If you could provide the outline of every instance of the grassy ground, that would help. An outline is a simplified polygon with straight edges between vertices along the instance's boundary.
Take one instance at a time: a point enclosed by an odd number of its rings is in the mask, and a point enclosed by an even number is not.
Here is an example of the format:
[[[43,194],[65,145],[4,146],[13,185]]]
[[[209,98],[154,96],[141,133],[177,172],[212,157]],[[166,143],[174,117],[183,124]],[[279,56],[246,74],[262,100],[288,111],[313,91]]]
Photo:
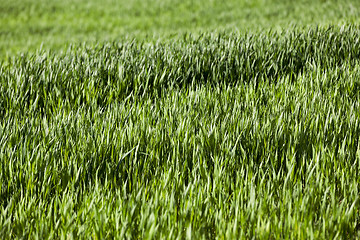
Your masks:
[[[360,179],[360,39],[355,1],[301,1],[295,5],[281,1],[228,2],[223,3],[175,1],[149,2],[133,1],[128,4],[106,1],[100,5],[92,1],[36,3],[30,1],[6,2],[0,6],[2,13],[1,29],[8,29],[0,36],[4,55],[0,67],[0,239],[160,239],[360,239],[359,187]],[[43,39],[47,39],[43,50],[36,50]]]

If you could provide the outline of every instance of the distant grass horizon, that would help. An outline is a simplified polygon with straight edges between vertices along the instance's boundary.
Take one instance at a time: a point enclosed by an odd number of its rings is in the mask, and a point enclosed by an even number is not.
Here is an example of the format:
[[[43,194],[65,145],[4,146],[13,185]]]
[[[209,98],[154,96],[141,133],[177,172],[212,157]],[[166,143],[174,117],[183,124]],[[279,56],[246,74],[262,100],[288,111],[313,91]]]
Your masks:
[[[180,37],[184,34],[199,34],[209,32],[248,32],[252,33],[272,29],[276,31],[297,27],[306,28],[317,26],[324,27],[333,25],[338,26],[348,23],[359,24],[359,15],[360,2],[352,0],[337,1],[333,0],[300,0],[295,3],[287,1],[273,0],[238,1],[232,0],[221,1],[205,0],[196,1],[190,0],[152,0],[142,1],[138,0],[124,1],[105,0],[100,2],[96,0],[37,1],[29,0],[2,0],[0,6],[0,57],[12,56],[22,52],[34,52],[41,48],[54,51],[67,49],[69,45],[78,45],[84,43],[91,45],[115,41],[119,42],[131,39],[152,41],[174,39]]]

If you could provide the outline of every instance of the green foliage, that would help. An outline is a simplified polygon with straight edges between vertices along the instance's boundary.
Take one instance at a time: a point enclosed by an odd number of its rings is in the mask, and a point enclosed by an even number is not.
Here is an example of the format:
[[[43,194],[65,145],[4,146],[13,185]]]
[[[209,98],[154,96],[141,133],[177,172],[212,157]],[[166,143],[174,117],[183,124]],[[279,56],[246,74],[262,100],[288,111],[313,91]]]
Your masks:
[[[73,46],[61,55],[42,51],[15,57],[0,64],[0,234],[3,239],[23,238],[38,239],[94,238],[99,239],[127,238],[142,239],[176,238],[213,239],[276,239],[280,238],[299,239],[355,239],[360,237],[359,189],[360,175],[360,149],[359,144],[360,122],[360,71],[359,58],[360,48],[358,26],[347,25],[341,28],[314,28],[242,35],[230,34],[205,34],[198,36],[185,35],[176,41],[151,43],[136,41],[99,45],[95,47]]]

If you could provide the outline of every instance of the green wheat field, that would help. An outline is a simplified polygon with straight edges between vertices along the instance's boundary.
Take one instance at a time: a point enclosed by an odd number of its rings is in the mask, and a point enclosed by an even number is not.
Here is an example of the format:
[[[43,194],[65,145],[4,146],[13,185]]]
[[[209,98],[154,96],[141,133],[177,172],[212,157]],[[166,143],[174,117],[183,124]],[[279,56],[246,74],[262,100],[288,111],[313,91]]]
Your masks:
[[[0,0],[0,239],[360,239],[360,1],[356,0],[223,0],[102,0]]]

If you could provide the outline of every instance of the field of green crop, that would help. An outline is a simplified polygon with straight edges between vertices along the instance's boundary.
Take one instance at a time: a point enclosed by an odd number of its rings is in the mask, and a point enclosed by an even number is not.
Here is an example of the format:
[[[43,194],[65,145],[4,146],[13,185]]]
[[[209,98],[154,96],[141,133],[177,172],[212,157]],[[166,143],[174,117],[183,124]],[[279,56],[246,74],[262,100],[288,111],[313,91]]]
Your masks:
[[[0,239],[351,239],[360,239],[360,16],[360,1],[319,0],[291,2],[283,0],[225,1],[156,0],[110,1],[85,0],[69,1],[0,0]]]

